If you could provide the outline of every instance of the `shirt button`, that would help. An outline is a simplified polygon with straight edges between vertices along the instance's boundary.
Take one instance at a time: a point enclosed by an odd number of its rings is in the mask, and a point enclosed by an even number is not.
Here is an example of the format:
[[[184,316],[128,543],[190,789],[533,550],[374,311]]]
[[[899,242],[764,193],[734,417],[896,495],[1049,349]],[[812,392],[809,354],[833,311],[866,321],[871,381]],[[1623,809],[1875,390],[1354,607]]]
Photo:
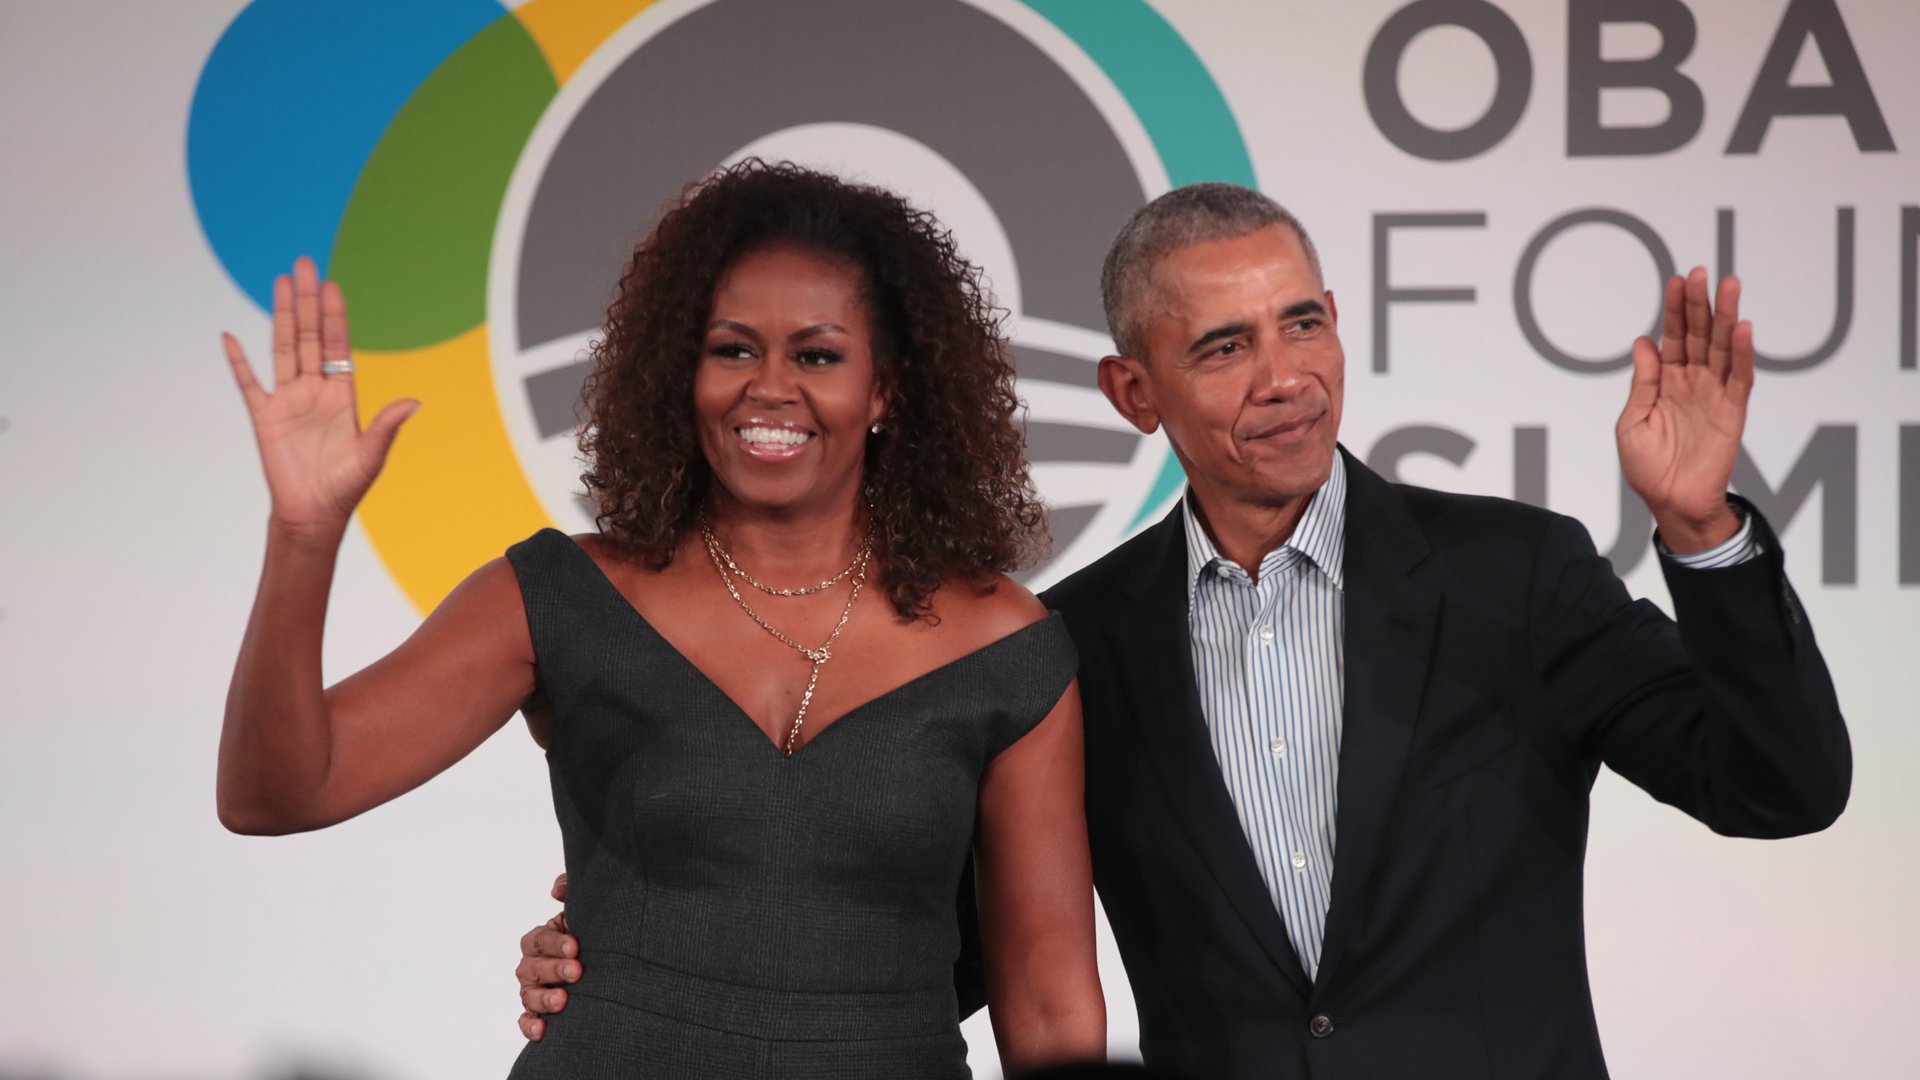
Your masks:
[[[1320,1014],[1311,1018],[1308,1025],[1309,1033],[1316,1038],[1326,1038],[1334,1032],[1334,1024],[1330,1017],[1324,1014]]]
[[[1263,625],[1259,628],[1258,635],[1261,641],[1265,644],[1271,645],[1275,637],[1275,632],[1271,625]]]
[[[1278,738],[1273,738],[1269,744],[1269,748],[1272,754],[1277,758],[1284,759],[1286,751],[1286,745],[1284,739]]]
[[[1291,857],[1291,864],[1296,871],[1304,871],[1307,865],[1307,859],[1303,852],[1294,852]]]

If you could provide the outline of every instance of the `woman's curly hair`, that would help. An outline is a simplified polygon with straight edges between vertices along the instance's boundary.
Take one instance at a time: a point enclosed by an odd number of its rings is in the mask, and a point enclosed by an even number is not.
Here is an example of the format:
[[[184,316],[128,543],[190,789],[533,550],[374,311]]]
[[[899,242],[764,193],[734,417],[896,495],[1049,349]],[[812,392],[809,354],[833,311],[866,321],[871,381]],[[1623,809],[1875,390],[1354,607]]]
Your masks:
[[[934,590],[951,579],[986,585],[994,575],[1022,567],[1045,546],[1045,513],[1028,475],[1007,346],[979,271],[957,253],[950,232],[891,192],[788,164],[748,160],[690,186],[634,252],[619,285],[583,394],[587,420],[579,441],[589,469],[581,477],[596,506],[598,526],[615,546],[656,569],[664,568],[699,518],[713,479],[696,435],[692,389],[717,282],[733,263],[750,252],[784,244],[847,259],[861,270],[872,316],[877,372],[886,396],[884,433],[867,438],[863,478],[874,526],[874,555],[893,606],[903,619],[925,616]]]

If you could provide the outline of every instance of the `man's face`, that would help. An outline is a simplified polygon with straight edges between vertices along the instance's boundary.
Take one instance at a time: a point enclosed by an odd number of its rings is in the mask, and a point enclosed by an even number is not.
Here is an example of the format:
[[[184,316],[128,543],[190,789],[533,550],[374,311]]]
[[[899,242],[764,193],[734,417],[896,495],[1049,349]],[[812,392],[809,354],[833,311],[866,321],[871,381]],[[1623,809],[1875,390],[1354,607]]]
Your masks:
[[[1344,355],[1337,334],[1337,310],[1294,229],[1277,224],[1243,236],[1191,245],[1164,256],[1154,268],[1143,310],[1144,358],[1114,358],[1103,366],[1102,386],[1117,408],[1145,433],[1163,424],[1202,505],[1221,506],[1223,501],[1281,509],[1319,489],[1330,473],[1343,401]]]

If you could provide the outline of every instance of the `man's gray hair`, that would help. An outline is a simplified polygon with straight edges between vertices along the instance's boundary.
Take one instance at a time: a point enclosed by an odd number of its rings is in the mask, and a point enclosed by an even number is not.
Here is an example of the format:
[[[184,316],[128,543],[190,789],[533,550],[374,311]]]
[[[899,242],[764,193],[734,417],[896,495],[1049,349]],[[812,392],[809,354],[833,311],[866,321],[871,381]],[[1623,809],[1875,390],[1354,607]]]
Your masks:
[[[1203,182],[1180,187],[1159,196],[1134,213],[1120,230],[1106,254],[1101,277],[1102,300],[1110,334],[1122,355],[1146,360],[1141,307],[1150,295],[1152,272],[1159,261],[1173,251],[1199,243],[1239,237],[1275,225],[1286,225],[1298,236],[1317,277],[1321,270],[1313,243],[1295,216],[1265,195],[1248,187],[1218,182]]]

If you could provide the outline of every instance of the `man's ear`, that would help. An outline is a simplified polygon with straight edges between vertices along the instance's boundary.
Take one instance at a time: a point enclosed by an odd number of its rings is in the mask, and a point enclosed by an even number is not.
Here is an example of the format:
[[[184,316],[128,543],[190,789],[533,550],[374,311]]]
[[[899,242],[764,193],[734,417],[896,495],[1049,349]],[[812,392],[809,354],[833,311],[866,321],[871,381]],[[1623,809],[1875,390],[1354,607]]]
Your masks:
[[[1324,302],[1327,308],[1330,322],[1336,329],[1339,319],[1336,301],[1333,291],[1329,289],[1324,291]]]
[[[1143,360],[1109,354],[1099,361],[1097,378],[1100,388],[1111,404],[1131,425],[1144,434],[1153,434],[1160,427],[1160,418],[1153,397]]]

